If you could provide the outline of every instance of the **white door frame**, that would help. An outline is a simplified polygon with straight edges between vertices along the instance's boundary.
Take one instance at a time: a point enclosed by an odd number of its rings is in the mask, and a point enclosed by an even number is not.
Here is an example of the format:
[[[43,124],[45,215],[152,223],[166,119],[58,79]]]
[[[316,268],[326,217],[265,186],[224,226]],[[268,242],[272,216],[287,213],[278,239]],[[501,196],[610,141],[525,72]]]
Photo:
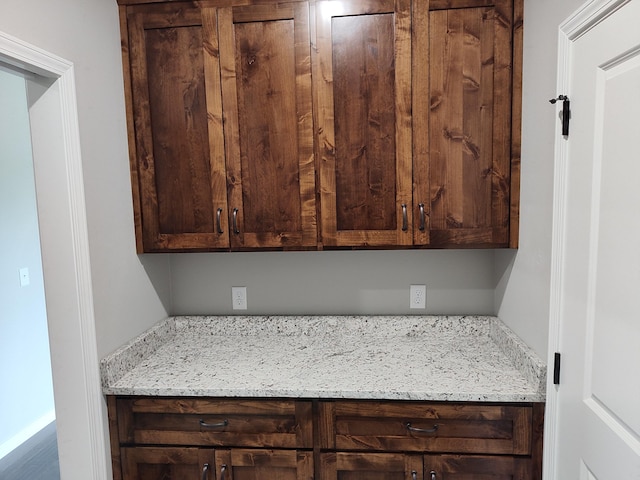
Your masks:
[[[564,279],[563,259],[565,250],[567,199],[569,143],[562,135],[558,124],[556,132],[555,144],[553,216],[550,291],[550,303],[548,365],[554,366],[554,352],[560,352],[563,303],[562,290]],[[550,97],[561,94],[571,96],[571,92],[567,91],[570,81],[572,43],[595,26],[631,0],[590,0],[560,25],[558,43],[558,63],[557,92],[551,92]],[[556,449],[557,441],[558,392],[559,386],[553,385],[553,371],[548,374],[545,425],[543,480],[555,480],[557,468]]]
[[[88,236],[83,180],[74,71],[74,64],[4,33],[0,32],[0,61],[48,79],[29,111],[32,130],[34,165],[43,262],[43,268],[52,362],[52,368],[61,474],[62,479],[107,479],[110,471],[107,455],[104,403],[101,391],[95,328]]]

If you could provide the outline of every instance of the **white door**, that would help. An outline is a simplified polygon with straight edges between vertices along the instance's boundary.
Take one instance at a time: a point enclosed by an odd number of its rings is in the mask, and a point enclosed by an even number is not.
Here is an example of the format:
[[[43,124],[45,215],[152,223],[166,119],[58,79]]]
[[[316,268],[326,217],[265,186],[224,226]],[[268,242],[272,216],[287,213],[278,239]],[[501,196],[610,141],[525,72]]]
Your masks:
[[[562,355],[559,386],[550,388],[549,397],[551,416],[546,424],[553,432],[546,458],[545,479],[640,480],[640,0],[622,1],[593,1],[579,14],[561,27],[568,36],[560,44],[560,94],[567,94],[571,101],[571,120],[569,136],[558,140],[556,162],[556,192],[554,228],[554,268],[552,276],[551,346]]]

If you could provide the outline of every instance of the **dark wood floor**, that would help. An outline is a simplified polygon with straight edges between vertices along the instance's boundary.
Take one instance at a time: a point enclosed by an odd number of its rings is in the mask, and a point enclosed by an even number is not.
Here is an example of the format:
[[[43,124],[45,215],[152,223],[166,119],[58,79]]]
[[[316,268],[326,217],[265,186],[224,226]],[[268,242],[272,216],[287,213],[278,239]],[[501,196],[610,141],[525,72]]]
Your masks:
[[[0,460],[0,480],[59,480],[60,478],[55,422],[46,427],[36,435]]]

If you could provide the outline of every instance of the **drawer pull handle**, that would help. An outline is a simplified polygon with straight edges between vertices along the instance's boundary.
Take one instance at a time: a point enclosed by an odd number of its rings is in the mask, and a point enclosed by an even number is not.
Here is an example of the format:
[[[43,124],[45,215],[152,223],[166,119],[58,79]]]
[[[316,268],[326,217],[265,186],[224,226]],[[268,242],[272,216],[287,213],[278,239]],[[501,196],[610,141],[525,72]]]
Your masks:
[[[207,473],[209,469],[209,465],[210,464],[206,463],[203,465],[202,474],[202,480],[207,480]]]
[[[208,423],[201,419],[199,421],[200,426],[206,428],[220,428],[225,427],[230,423],[226,419],[221,422],[217,423]]]
[[[417,480],[417,473],[414,469],[411,473],[412,480]]]
[[[220,475],[220,480],[225,480],[225,476],[227,468],[227,465],[225,464],[223,464],[221,468]]]
[[[435,433],[438,429],[438,425],[434,424],[432,428],[428,429],[424,429],[415,427],[413,427],[409,421],[405,425],[407,429],[409,432],[420,433]]]
[[[430,474],[431,480],[436,480],[436,472],[432,470],[431,472],[430,470]]]
[[[419,206],[420,217],[419,230],[421,231],[425,231],[426,226],[425,221],[425,207],[423,203],[420,203]]]

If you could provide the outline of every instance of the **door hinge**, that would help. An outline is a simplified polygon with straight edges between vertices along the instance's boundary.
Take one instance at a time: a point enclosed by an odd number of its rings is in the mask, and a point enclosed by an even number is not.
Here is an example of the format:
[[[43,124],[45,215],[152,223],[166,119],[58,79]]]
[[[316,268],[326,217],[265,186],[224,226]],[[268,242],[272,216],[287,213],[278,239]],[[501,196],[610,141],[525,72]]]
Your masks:
[[[568,136],[569,134],[570,108],[570,101],[567,95],[560,95],[556,98],[549,99],[550,104],[554,104],[558,101],[562,101],[562,105],[563,107],[561,115],[562,123],[562,136]]]
[[[560,381],[561,356],[561,354],[557,352],[555,352],[554,357],[554,362],[553,381],[554,385],[559,385]]]

